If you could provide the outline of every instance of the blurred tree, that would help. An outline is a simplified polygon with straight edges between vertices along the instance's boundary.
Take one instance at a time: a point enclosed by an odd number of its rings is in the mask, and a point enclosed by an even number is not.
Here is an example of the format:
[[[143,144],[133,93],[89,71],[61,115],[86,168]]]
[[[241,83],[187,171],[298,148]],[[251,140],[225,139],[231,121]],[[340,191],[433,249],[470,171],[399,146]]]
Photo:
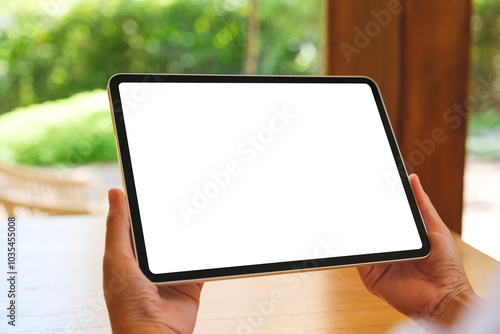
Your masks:
[[[248,26],[247,35],[246,56],[245,60],[244,67],[245,74],[251,75],[252,74],[257,74],[258,65],[259,49],[259,33],[258,10],[258,0],[250,0],[250,10],[248,18]]]
[[[79,92],[105,87],[109,77],[115,73],[122,72],[210,73],[243,73],[246,55],[248,18],[251,11],[250,0],[115,0],[99,1],[19,0],[12,2],[0,0],[0,25],[0,113],[19,107],[50,100],[65,98]],[[262,74],[312,74],[321,72],[321,53],[323,30],[323,0],[268,0],[261,2],[256,17],[260,18],[260,42],[257,46],[256,72]]]

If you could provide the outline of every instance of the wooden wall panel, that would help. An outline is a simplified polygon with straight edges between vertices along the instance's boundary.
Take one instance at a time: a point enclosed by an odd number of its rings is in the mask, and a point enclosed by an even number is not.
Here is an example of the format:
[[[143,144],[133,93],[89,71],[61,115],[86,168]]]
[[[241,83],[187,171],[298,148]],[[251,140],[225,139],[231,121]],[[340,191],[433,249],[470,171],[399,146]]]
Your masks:
[[[388,11],[388,0],[355,0],[341,1],[329,1],[327,6],[326,69],[328,75],[361,75],[370,77],[376,81],[381,91],[392,124],[398,124],[398,112],[400,101],[400,42],[401,38],[400,21],[400,14],[394,14]],[[388,20],[384,20],[384,12],[389,12]],[[380,26],[379,33],[375,28]]]
[[[399,129],[404,158],[409,172],[413,171],[422,176],[422,183],[445,222],[454,230],[460,232],[463,200],[463,181],[465,157],[466,122],[465,113],[465,104],[468,92],[469,51],[470,45],[470,1],[455,0],[451,7],[449,1],[439,0],[408,1],[405,13],[404,43],[405,55],[403,65],[404,78],[403,109],[400,116]]]
[[[452,7],[447,0],[382,0],[328,0],[327,49],[326,65],[328,75],[364,75],[372,77],[379,85],[398,141],[409,172],[418,172],[425,188],[442,217],[449,227],[460,233],[461,227],[466,125],[465,111],[467,102],[470,36],[469,29],[471,6],[469,0],[455,0]],[[390,13],[391,20],[383,20],[384,13]],[[370,40],[362,44],[364,35]],[[380,28],[377,32],[376,22]]]

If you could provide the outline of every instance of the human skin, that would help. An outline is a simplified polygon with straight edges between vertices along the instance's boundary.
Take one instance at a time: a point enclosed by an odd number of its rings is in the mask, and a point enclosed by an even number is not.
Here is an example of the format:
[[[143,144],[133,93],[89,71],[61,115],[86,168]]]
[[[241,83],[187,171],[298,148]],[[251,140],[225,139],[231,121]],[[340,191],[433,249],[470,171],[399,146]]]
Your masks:
[[[132,244],[128,207],[125,195],[119,189],[110,189],[108,196],[110,206],[106,224],[106,233],[105,252],[103,260],[103,288],[113,333],[193,333],[200,301],[200,295],[203,283],[166,286],[159,287],[152,283],[140,270],[136,261]]]
[[[113,333],[193,333],[203,284],[185,284],[159,287],[150,282],[138,267],[133,250],[127,201],[125,196],[119,189],[111,189],[108,194],[110,207],[106,225],[106,242],[103,263],[103,287]],[[423,189],[417,176],[411,174],[410,182],[428,232],[432,253],[425,259],[406,262],[366,266],[358,268],[361,279],[368,290],[386,301],[397,310],[415,319],[423,319],[446,325],[452,324],[463,309],[471,305],[477,298],[469,283],[449,230],[440,218]]]
[[[462,310],[473,302],[479,299],[474,292],[468,280],[450,231],[441,219],[424,190],[417,175],[412,174],[409,179],[421,213],[426,226],[431,248],[431,253],[427,258],[408,262],[392,263],[359,267],[358,271],[363,283],[368,290],[381,298],[397,310],[413,319],[426,320],[445,325],[451,325]]]

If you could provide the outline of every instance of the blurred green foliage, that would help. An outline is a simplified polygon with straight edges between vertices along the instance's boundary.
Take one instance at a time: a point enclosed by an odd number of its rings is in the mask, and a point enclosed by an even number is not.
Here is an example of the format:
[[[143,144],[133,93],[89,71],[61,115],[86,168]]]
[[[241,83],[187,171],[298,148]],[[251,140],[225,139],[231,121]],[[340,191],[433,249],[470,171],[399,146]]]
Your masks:
[[[471,20],[472,41],[471,50],[471,96],[475,97],[475,103],[468,119],[468,134],[466,144],[468,154],[479,156],[483,158],[500,158],[500,50],[500,0],[473,0],[473,14]]]
[[[112,126],[106,91],[100,90],[92,92],[80,93],[70,98],[17,109],[0,116],[0,161],[42,166],[47,165],[67,165],[106,161],[116,161],[116,151]]]
[[[500,22],[500,0],[473,0],[473,14],[471,20],[472,37],[471,54],[471,91],[478,99],[478,106],[471,112],[478,113],[484,112],[487,115],[492,115],[489,110],[500,111]]]
[[[488,131],[494,130],[500,128],[500,113],[496,112],[492,109],[488,109],[480,113],[476,113],[471,115],[468,120],[468,129],[469,133],[474,134],[481,131],[486,130],[490,130]]]
[[[466,142],[467,153],[483,158],[494,159],[500,158],[500,113],[495,111],[492,109],[486,109],[478,113],[472,113],[468,120],[468,134]]]
[[[249,0],[72,0],[20,0],[12,1],[0,0],[0,93],[1,99],[0,114],[18,107],[51,100],[66,98],[76,93],[105,87],[110,76],[115,73],[124,72],[201,73],[242,73],[247,43],[247,27],[250,8]],[[259,2],[260,33],[259,74],[311,74],[320,72],[324,5],[323,0],[268,0]]]
[[[122,72],[203,73],[242,73],[248,42],[248,22],[252,0],[20,0],[14,1],[0,0],[0,114],[19,107],[52,100],[58,101],[37,105],[0,116],[0,160],[36,165],[73,164],[115,160],[116,156],[106,96],[102,91],[68,97],[81,92],[104,88],[111,74]],[[260,32],[258,74],[321,74],[325,4],[323,0],[260,0],[258,15]],[[471,67],[471,93],[480,101],[469,120],[469,134],[480,136],[481,129],[498,129],[500,125],[500,11],[500,0],[473,0]],[[484,147],[483,141],[468,141],[469,152],[478,151],[472,147]],[[487,141],[497,140],[484,135]]]

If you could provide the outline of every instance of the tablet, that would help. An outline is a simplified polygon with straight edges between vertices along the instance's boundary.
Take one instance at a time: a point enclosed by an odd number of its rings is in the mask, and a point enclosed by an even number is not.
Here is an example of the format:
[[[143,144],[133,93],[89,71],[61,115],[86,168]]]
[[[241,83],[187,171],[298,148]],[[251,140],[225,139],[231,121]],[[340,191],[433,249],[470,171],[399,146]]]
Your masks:
[[[429,254],[430,248],[424,224],[412,192],[402,159],[376,84],[367,77],[253,76],[141,74],[117,74],[110,79],[108,89],[125,191],[128,201],[136,255],[140,268],[152,282],[166,284],[265,274],[423,258]]]

